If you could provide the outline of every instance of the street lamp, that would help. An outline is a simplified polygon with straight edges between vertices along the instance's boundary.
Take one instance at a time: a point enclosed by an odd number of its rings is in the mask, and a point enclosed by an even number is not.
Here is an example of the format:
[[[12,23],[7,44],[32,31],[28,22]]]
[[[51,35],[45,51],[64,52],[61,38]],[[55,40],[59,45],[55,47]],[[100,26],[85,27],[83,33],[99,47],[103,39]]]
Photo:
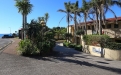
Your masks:
[[[9,27],[10,29],[10,36],[11,34],[11,27]]]

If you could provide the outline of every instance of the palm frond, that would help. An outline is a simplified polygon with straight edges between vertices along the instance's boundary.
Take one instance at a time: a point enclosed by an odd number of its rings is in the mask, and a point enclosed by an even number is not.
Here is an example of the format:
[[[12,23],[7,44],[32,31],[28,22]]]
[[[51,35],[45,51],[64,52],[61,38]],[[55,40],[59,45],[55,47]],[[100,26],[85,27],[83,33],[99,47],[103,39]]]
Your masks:
[[[62,12],[67,13],[67,11],[60,9],[59,8],[58,12]]]

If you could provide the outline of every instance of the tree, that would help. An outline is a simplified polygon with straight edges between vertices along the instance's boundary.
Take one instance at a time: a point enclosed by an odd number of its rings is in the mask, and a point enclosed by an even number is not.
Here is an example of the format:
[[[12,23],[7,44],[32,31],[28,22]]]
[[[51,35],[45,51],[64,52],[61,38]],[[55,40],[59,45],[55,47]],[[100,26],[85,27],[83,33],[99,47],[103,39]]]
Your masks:
[[[77,15],[80,16],[79,11],[79,5],[77,0],[76,3],[72,3],[70,7],[71,9],[71,11],[74,15],[74,24],[75,22],[74,29],[74,37],[76,43],[77,39],[76,41],[76,36],[77,24]]]
[[[49,14],[47,13],[45,13],[45,18],[44,16],[45,20],[45,21],[46,26],[49,18]]]
[[[38,23],[39,23],[43,26],[45,26],[45,17],[38,17]]]
[[[99,35],[101,35],[102,34],[102,21],[105,26],[105,14],[108,10],[111,11],[114,15],[117,21],[117,18],[116,15],[113,10],[111,10],[110,6],[112,6],[112,5],[118,5],[118,6],[121,6],[121,3],[120,2],[121,0],[116,0],[114,1],[114,0],[98,0],[98,1],[97,0],[93,0],[91,2],[93,6],[92,7],[95,8],[95,12],[96,12],[96,14],[98,13],[98,15],[96,15],[97,18],[99,18]],[[90,7],[91,7],[91,6]],[[97,19],[96,20],[97,20]]]
[[[67,31],[69,34],[69,28],[70,18],[71,18],[73,17],[69,14],[71,14],[70,5],[71,5],[69,1],[68,3],[66,2],[64,3],[65,9],[66,10],[59,9],[58,12],[61,12],[66,13],[67,20],[68,26],[68,31]],[[68,36],[68,40],[69,42],[69,38]]]
[[[22,38],[23,39],[25,39],[25,32],[27,21],[27,16],[32,10],[33,5],[31,4],[29,0],[15,0],[16,2],[15,6],[18,8],[18,12],[22,14],[23,22],[22,21],[23,25],[24,34]]]
[[[87,20],[87,19],[90,7],[89,8],[89,3],[84,0],[82,0],[82,5],[84,5],[80,8],[79,9],[80,13],[83,13],[84,17],[85,25],[85,33],[87,36],[87,22],[86,24]]]

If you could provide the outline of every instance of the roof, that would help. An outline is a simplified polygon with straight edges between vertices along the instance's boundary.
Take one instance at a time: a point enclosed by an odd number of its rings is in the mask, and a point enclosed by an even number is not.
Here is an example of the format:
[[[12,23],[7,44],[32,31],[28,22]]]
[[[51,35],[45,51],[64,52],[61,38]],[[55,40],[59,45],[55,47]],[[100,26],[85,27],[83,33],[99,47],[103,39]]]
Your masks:
[[[109,18],[107,19],[106,20],[106,21],[111,22],[115,22],[116,20],[116,18]],[[88,21],[87,24],[92,24],[94,22],[92,21]],[[117,21],[121,21],[121,17],[117,17]],[[81,24],[81,25],[85,23],[86,22],[83,22],[79,24]],[[68,25],[71,26],[75,26],[73,25]]]

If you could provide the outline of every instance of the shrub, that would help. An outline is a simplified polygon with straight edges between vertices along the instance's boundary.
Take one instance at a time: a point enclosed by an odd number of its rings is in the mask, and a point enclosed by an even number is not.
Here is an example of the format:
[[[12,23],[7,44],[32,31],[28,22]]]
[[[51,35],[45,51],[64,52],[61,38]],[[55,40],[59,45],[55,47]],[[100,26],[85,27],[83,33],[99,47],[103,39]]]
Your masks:
[[[83,38],[84,40],[87,45],[91,45],[104,44],[109,41],[109,36],[105,35],[84,35]]]
[[[66,41],[62,44],[64,45],[62,46],[69,47],[70,43]]]
[[[82,51],[82,46],[80,45],[76,45],[75,48],[75,50]]]
[[[84,35],[84,30],[79,30],[75,33],[78,35]]]
[[[19,42],[19,46],[18,51],[21,53],[19,54],[26,55],[32,55],[37,53],[38,51],[37,47],[31,43],[29,39],[25,39],[27,40],[23,40]]]
[[[65,32],[64,37],[67,41],[67,39],[70,40],[67,38],[71,38],[72,36],[72,34],[70,33],[66,33]]]
[[[41,47],[40,52],[42,55],[46,55],[50,54],[56,44],[54,40],[45,40],[47,41],[43,41],[41,44]]]
[[[76,45],[74,44],[69,44],[70,49],[71,48],[75,48]]]
[[[105,48],[107,48],[117,50],[121,50],[121,43],[111,42],[107,42],[105,46]]]
[[[42,48],[40,49],[40,53],[43,55],[48,55],[50,52],[51,47],[51,43],[49,41],[45,41],[43,42],[42,43]]]

